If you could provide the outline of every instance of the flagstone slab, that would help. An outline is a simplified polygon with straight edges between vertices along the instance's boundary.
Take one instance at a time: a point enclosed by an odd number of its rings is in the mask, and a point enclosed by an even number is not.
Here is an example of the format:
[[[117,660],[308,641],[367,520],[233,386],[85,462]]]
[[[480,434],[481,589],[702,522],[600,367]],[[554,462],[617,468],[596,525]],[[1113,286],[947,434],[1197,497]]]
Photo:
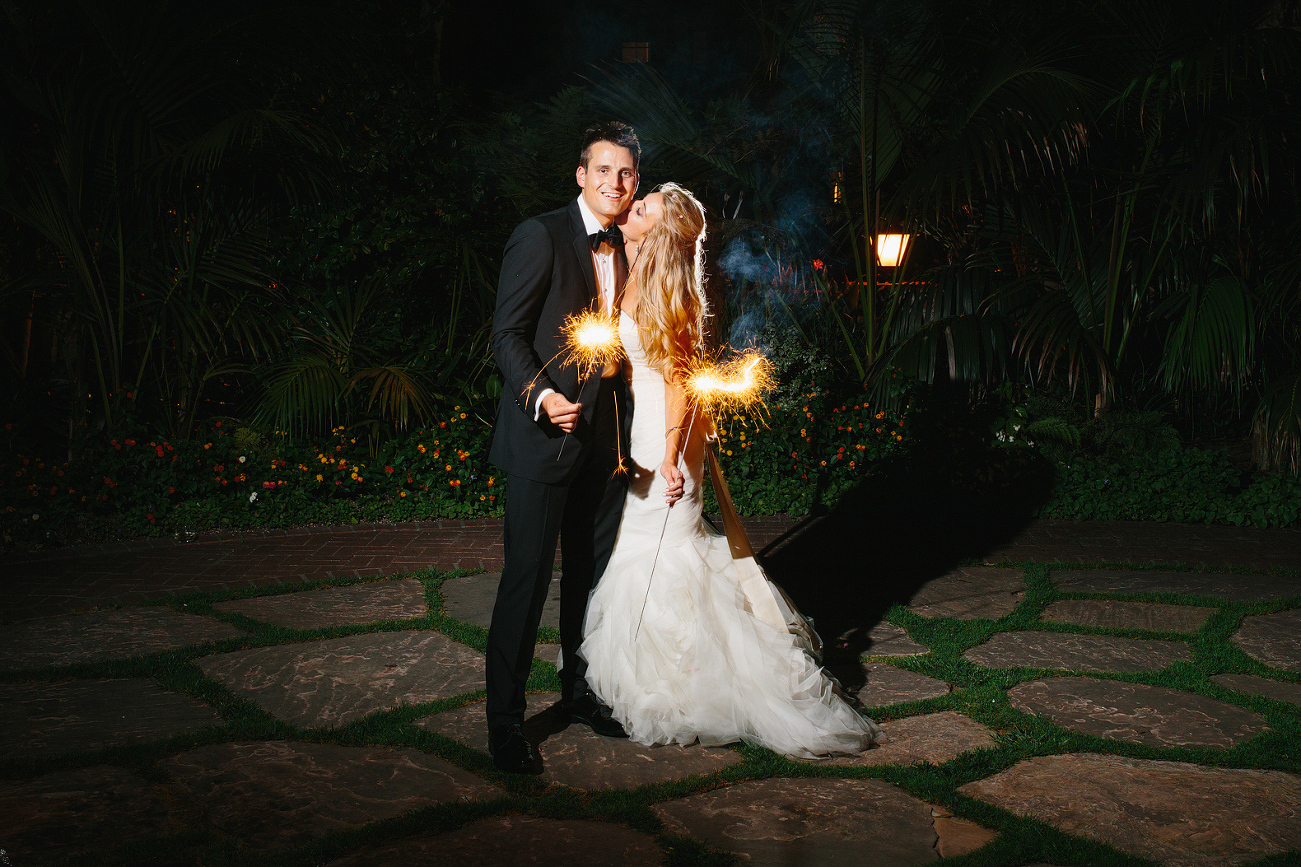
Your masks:
[[[1247,654],[1271,667],[1290,672],[1301,672],[1301,609],[1290,609],[1266,615],[1256,615],[1245,617],[1240,627],[1231,637],[1232,642]]]
[[[1187,645],[1181,642],[1051,632],[1026,631],[998,633],[987,642],[965,652],[964,657],[975,664],[993,668],[1019,667],[1102,672],[1130,673],[1162,670],[1177,662],[1191,659],[1191,653]]]
[[[876,708],[909,701],[918,701],[946,695],[953,689],[947,682],[918,673],[895,667],[886,663],[861,663],[864,684],[854,695],[866,708]]]
[[[821,763],[852,767],[887,765],[908,766],[924,762],[940,764],[972,750],[997,747],[995,733],[958,712],[946,711],[893,720],[881,724],[885,737],[884,741],[862,754],[851,756],[837,756]]]
[[[162,689],[153,679],[140,678],[73,681],[50,683],[19,683],[0,686],[0,759],[14,759],[154,741],[223,724],[223,720],[213,709],[194,698]]]
[[[181,613],[160,605],[147,607],[44,618],[8,624],[0,635],[0,667],[13,670],[120,659],[240,637],[246,634],[234,626],[213,618]]]
[[[1258,713],[1210,698],[1166,687],[1080,677],[1056,677],[1022,683],[1007,692],[1013,706],[1023,711],[1048,718],[1064,728],[1090,735],[1161,747],[1202,747],[1226,749],[1248,740],[1269,727]]]
[[[1049,605],[1041,615],[1041,619],[1052,622],[1120,629],[1136,629],[1165,632],[1196,632],[1216,609],[1211,607],[1189,606],[1114,600],[1059,600]]]
[[[1152,859],[1168,867],[1213,867],[1249,862],[1274,853],[1301,850],[1301,776],[1275,771],[1202,767],[1191,764],[1089,754],[1069,754],[1031,758],[991,777],[961,786],[959,791],[1020,815],[1044,821],[1063,831],[1108,844],[1136,856]]]
[[[998,619],[1010,613],[1023,601],[1025,593],[1025,581],[1021,570],[1001,567],[959,567],[923,585],[908,605],[909,610],[926,617],[952,617],[965,620],[978,619]]]
[[[451,697],[484,689],[484,661],[481,654],[432,630],[362,634],[335,639],[272,646],[203,657],[196,661],[205,674],[252,701],[276,718],[305,728],[346,724],[376,711]]]
[[[1227,573],[1097,570],[1054,570],[1050,577],[1059,591],[1075,593],[1167,593],[1239,601],[1265,601],[1301,595],[1301,579],[1272,576],[1232,574]]]
[[[940,858],[952,858],[972,852],[993,841],[998,836],[995,832],[969,820],[954,816],[948,810],[932,805],[933,825],[938,838],[936,848]]]
[[[903,628],[883,621],[872,628],[868,633],[868,644],[863,653],[873,656],[914,656],[930,653],[930,648],[913,640]]]
[[[438,803],[496,798],[505,794],[502,789],[446,761],[417,750],[282,741],[212,744],[161,761],[160,767],[201,802],[211,823],[255,851],[301,844],[323,834],[350,829]]]
[[[741,762],[743,756],[729,748],[682,747],[673,745],[647,747],[626,739],[608,738],[597,735],[584,725],[567,725],[552,708],[561,699],[558,693],[528,694],[529,716],[524,725],[524,733],[537,748],[543,763],[542,779],[580,790],[627,789],[699,775],[711,774]],[[415,725],[487,753],[487,727],[484,702],[477,702],[451,711],[416,720]]]
[[[317,629],[423,617],[428,613],[423,585],[418,579],[396,579],[361,584],[234,600],[218,603],[212,607],[225,612],[233,612],[278,626],[297,629]]]
[[[440,587],[444,602],[444,611],[449,617],[486,628],[490,626],[492,612],[500,579],[500,572],[446,579]],[[561,581],[557,577],[550,582],[547,599],[544,605],[540,626],[559,629],[559,609]]]
[[[653,806],[667,830],[736,854],[753,864],[814,865],[836,864],[889,865],[914,865],[938,861],[938,838],[930,806],[883,781],[867,779],[810,778],[792,779],[787,778],[745,782]]]
[[[575,864],[594,867],[653,867],[662,863],[663,853],[650,835],[609,822],[551,819],[533,816],[507,815],[489,818],[441,835],[414,837],[328,862],[327,867],[391,867],[397,865],[531,865],[535,867],[571,867]]]
[[[131,843],[135,839],[173,834],[196,811],[184,788],[174,783],[149,782],[133,770],[115,766],[99,765],[47,774],[33,779],[0,783],[0,849],[7,857],[0,864],[27,865],[60,863],[71,858]]]
[[[1262,696],[1301,706],[1301,684],[1281,681],[1245,674],[1222,674],[1211,677],[1210,680],[1217,685],[1251,695]]]

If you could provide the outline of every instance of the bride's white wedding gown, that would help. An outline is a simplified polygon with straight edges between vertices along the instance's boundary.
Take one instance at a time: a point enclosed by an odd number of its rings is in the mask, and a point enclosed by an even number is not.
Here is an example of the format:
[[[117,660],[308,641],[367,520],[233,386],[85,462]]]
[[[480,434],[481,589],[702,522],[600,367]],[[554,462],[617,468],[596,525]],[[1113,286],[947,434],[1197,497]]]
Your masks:
[[[631,364],[635,406],[631,442],[632,475],[619,533],[608,567],[589,600],[581,653],[588,663],[586,678],[592,691],[610,706],[633,740],[643,744],[719,745],[744,740],[797,758],[861,752],[880,738],[880,728],[846,703],[810,651],[817,638],[781,593],[765,576],[748,553],[746,542],[737,547],[702,521],[701,481],[704,452],[703,430],[692,430],[681,466],[686,474],[685,495],[671,510],[663,500],[664,480],[659,473],[665,450],[665,385],[662,375],[647,365],[634,321],[623,313],[619,332]]]

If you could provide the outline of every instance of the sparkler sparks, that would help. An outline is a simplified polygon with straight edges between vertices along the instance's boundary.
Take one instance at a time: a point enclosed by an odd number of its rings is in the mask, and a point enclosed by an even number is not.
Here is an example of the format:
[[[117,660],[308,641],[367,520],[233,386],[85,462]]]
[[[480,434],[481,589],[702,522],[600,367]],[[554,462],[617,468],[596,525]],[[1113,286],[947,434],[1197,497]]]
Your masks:
[[[580,368],[580,377],[586,377],[595,369],[623,357],[623,350],[618,331],[618,320],[614,316],[589,310],[566,318],[561,331],[566,340],[565,348],[567,357],[564,363],[573,363]]]
[[[704,411],[714,416],[746,409],[762,401],[763,394],[772,388],[774,366],[765,356],[753,349],[747,349],[730,361],[717,364],[700,363],[687,374],[686,391]]]

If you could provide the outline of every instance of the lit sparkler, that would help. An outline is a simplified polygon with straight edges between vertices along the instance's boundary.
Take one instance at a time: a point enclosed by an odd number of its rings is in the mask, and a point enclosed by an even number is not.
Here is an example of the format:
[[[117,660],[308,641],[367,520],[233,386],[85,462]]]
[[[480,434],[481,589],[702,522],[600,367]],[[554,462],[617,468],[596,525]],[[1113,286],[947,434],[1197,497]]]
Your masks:
[[[585,378],[598,368],[609,362],[617,361],[623,357],[623,350],[618,331],[618,321],[615,316],[588,310],[566,318],[562,326],[561,333],[566,338],[565,350],[567,357],[564,363],[576,364],[580,370],[580,378]]]
[[[746,409],[762,401],[763,395],[773,387],[773,364],[757,350],[747,349],[730,361],[716,364],[700,363],[688,372],[686,383],[687,392],[702,410],[714,417]]]
[[[561,332],[566,341],[561,353],[567,356],[561,364],[575,364],[579,369],[579,380],[586,379],[594,371],[622,358],[624,354],[618,331],[618,320],[615,315],[586,310],[580,313],[567,316],[562,325]],[[563,438],[556,460],[560,459],[569,436],[567,432]]]

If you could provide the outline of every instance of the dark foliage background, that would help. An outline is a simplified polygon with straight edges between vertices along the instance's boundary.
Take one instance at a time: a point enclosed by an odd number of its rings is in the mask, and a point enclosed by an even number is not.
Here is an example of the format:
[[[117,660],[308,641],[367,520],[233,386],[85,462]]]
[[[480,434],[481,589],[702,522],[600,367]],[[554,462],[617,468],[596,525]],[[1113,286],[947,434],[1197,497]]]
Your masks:
[[[1301,257],[1298,253],[1301,17],[1293,0],[1127,4],[855,0],[665,5],[653,11],[546,1],[503,23],[485,53],[479,16],[451,2],[178,3],[11,0],[0,5],[0,295],[6,375],[0,382],[0,519],[9,545],[46,545],[99,534],[496,512],[501,488],[483,454],[499,385],[487,348],[498,255],[517,221],[570,199],[576,143],[593,118],[616,116],[635,124],[645,146],[642,192],[667,179],[687,184],[708,205],[711,338],[720,347],[760,344],[782,372],[766,412],[730,420],[720,450],[739,505],[751,511],[814,511],[888,477],[896,487],[1015,500],[1022,514],[1296,525],[1301,444]],[[915,239],[903,267],[879,267],[872,243],[884,229],[909,230]],[[625,43],[646,44],[648,63],[623,63]]]

